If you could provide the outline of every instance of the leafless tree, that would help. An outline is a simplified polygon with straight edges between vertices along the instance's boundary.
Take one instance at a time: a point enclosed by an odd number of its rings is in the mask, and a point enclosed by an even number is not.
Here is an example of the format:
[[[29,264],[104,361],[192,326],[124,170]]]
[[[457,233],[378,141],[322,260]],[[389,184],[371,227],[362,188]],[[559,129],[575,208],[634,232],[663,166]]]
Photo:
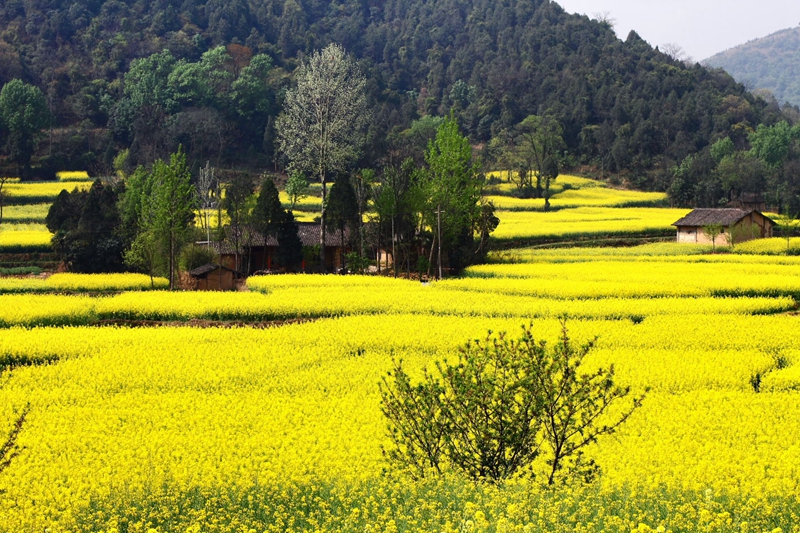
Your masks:
[[[675,43],[666,43],[660,46],[660,50],[665,54],[674,60],[689,65],[692,63],[693,59],[681,46]]]
[[[325,229],[325,211],[327,180],[332,173],[344,171],[349,163],[358,157],[364,138],[363,132],[369,118],[365,89],[366,81],[352,58],[348,57],[341,45],[331,44],[323,50],[314,52],[296,73],[297,86],[287,92],[282,112],[276,120],[277,143],[279,148],[289,159],[289,171],[304,171],[319,178],[322,188],[321,229],[320,243],[321,267],[324,271]]]
[[[610,11],[605,11],[601,12],[596,12],[592,13],[592,17],[599,22],[605,24],[611,29],[613,29],[616,23],[616,19],[612,17]]]
[[[198,178],[195,187],[196,196],[201,210],[201,222],[205,228],[207,233],[207,245],[210,245],[210,224],[211,210],[216,209],[219,198],[219,185],[214,174],[214,169],[208,161],[205,167],[200,169]]]

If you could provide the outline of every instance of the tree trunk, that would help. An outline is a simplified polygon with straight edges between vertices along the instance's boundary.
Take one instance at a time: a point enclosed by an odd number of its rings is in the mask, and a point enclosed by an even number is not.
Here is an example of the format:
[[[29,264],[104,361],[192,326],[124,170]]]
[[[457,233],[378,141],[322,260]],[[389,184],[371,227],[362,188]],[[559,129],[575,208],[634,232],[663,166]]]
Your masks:
[[[320,267],[322,273],[327,273],[325,262],[325,252],[326,234],[325,213],[326,189],[326,176],[324,170],[321,174],[322,197],[320,227]]]
[[[170,290],[174,290],[174,245],[174,240],[173,235],[170,235],[170,239],[169,248],[170,248],[169,255],[169,286]]]
[[[345,224],[339,227],[340,233],[340,239],[341,243],[340,254],[340,270],[346,269],[344,253],[345,247],[345,235],[344,237]]]
[[[396,244],[395,221],[395,217],[393,214],[392,219],[392,265],[395,279],[397,277],[397,270],[396,249]]]
[[[437,207],[437,233],[438,255],[438,279],[441,280],[442,278],[442,274],[441,241],[441,207],[439,204]]]
[[[429,262],[428,266],[427,275],[430,279],[431,274],[431,270],[433,263],[433,256],[435,249],[437,240],[436,238],[436,234],[434,234],[429,255]]]
[[[382,242],[381,243],[382,225],[382,217],[379,217],[378,222],[377,249],[378,250],[377,257],[377,270],[379,275],[381,272],[381,250],[382,250],[381,246]]]

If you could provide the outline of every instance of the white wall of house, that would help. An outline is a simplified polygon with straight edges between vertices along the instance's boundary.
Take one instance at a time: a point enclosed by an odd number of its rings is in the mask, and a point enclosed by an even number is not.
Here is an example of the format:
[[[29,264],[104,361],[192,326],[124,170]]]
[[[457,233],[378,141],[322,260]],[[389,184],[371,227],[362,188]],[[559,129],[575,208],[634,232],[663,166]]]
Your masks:
[[[772,225],[764,216],[757,213],[751,213],[751,215],[738,222],[733,228],[735,243],[739,243],[754,239],[772,237]],[[677,228],[677,242],[682,243],[690,243],[712,245],[712,240],[703,231],[703,227],[682,226]],[[730,227],[722,227],[723,232],[715,238],[715,244],[719,246],[725,246],[729,244]]]

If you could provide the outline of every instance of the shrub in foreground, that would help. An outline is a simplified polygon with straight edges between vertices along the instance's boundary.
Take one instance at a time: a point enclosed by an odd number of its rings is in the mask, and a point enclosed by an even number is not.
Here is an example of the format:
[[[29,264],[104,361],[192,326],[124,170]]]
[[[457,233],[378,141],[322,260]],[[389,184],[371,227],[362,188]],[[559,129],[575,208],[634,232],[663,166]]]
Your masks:
[[[635,397],[627,407],[609,409],[630,394],[630,388],[615,385],[613,366],[586,373],[580,366],[595,342],[576,347],[569,337],[563,321],[561,338],[554,347],[534,338],[531,326],[524,326],[521,338],[510,341],[505,334],[490,335],[482,342],[468,343],[460,349],[456,363],[437,362],[435,372],[425,372],[420,383],[414,384],[399,360],[381,384],[382,410],[388,421],[393,448],[387,454],[392,461],[423,476],[428,472],[441,473],[446,467],[453,467],[474,479],[496,482],[511,477],[529,466],[544,452],[547,482],[551,486],[565,474],[579,473],[592,478],[597,469],[593,462],[582,461],[583,448],[602,435],[613,433],[641,404],[643,397]]]

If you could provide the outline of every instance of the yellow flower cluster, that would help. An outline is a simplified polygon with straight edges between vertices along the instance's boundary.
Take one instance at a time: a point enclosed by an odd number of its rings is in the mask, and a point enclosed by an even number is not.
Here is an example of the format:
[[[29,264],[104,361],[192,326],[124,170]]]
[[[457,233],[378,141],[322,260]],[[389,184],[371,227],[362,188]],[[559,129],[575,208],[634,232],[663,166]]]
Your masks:
[[[88,172],[84,171],[60,171],[56,173],[57,180],[61,182],[76,182],[89,181],[90,179]]]
[[[10,327],[0,330],[0,354],[8,361],[34,357],[59,360],[43,366],[16,368],[0,390],[0,431],[29,402],[30,414],[19,441],[24,450],[0,477],[0,532],[276,532],[558,532],[800,532],[800,345],[800,320],[790,313],[800,281],[795,257],[700,254],[673,245],[651,245],[635,250],[518,251],[510,263],[473,267],[468,278],[427,284],[379,277],[286,275],[250,278],[251,293],[128,292],[107,296],[37,294],[0,296],[0,319],[6,324],[49,324],[45,327]],[[587,369],[614,364],[616,381],[638,393],[650,389],[642,407],[612,436],[598,439],[586,452],[602,468],[598,480],[588,485],[579,480],[551,490],[524,476],[498,486],[471,483],[455,473],[418,481],[388,466],[381,451],[388,442],[377,385],[396,359],[402,359],[413,377],[488,330],[515,333],[533,317],[536,335],[553,343],[558,338],[560,314],[570,314],[569,331],[576,343],[599,337],[586,361]],[[136,328],[84,326],[102,318],[185,320],[189,318],[248,321],[301,316],[329,318],[274,328]],[[110,290],[112,277],[51,276],[70,291]],[[150,287],[145,276],[127,289]]]
[[[666,208],[635,208],[584,207],[548,212],[536,212],[498,211],[499,225],[492,235],[497,240],[510,240],[551,236],[558,237],[591,236],[615,236],[627,234],[644,234],[667,235],[674,231],[671,224],[686,214],[686,210]]]
[[[603,469],[599,484],[567,486],[552,492],[521,478],[501,487],[476,486],[455,476],[418,483],[397,472],[386,475],[381,450],[385,433],[376,385],[390,366],[390,356],[403,358],[415,374],[436,359],[449,356],[460,343],[486,329],[516,331],[519,320],[402,315],[376,315],[332,319],[268,330],[175,328],[135,329],[80,327],[6,330],[0,340],[0,353],[58,354],[62,361],[42,367],[18,369],[0,394],[3,406],[20,407],[30,401],[33,413],[20,442],[26,450],[0,479],[0,531],[105,531],[183,531],[196,526],[201,531],[390,531],[500,531],[629,531],[640,525],[692,531],[692,524],[720,522],[737,529],[745,519],[761,528],[773,523],[790,529],[800,507],[794,496],[800,482],[794,438],[800,429],[800,399],[794,392],[753,392],[748,382],[751,373],[767,371],[772,357],[764,351],[786,350],[790,357],[800,326],[794,318],[729,316],[721,329],[718,317],[676,316],[649,318],[637,326],[618,321],[575,321],[570,324],[572,336],[579,341],[601,334],[597,350],[589,364],[616,364],[618,381],[652,388],[643,408],[612,438],[602,439],[588,451]],[[539,335],[554,341],[560,325],[552,319],[536,324]],[[0,418],[6,424],[13,413],[6,407]]]
[[[0,278],[0,293],[60,292],[106,292],[133,291],[153,289],[165,289],[168,285],[168,281],[163,278],[154,278],[151,284],[151,278],[143,274],[88,274],[60,273],[44,278]]]
[[[51,248],[50,244],[52,235],[43,224],[31,223],[23,224],[3,224],[0,228],[0,251],[8,252],[23,251],[49,251]]]
[[[66,189],[71,191],[76,188],[80,190],[88,190],[92,183],[89,181],[64,184],[63,182],[26,182],[5,184],[4,191],[8,196],[8,202],[12,204],[24,199],[26,203],[30,203],[52,201],[61,191]]]

